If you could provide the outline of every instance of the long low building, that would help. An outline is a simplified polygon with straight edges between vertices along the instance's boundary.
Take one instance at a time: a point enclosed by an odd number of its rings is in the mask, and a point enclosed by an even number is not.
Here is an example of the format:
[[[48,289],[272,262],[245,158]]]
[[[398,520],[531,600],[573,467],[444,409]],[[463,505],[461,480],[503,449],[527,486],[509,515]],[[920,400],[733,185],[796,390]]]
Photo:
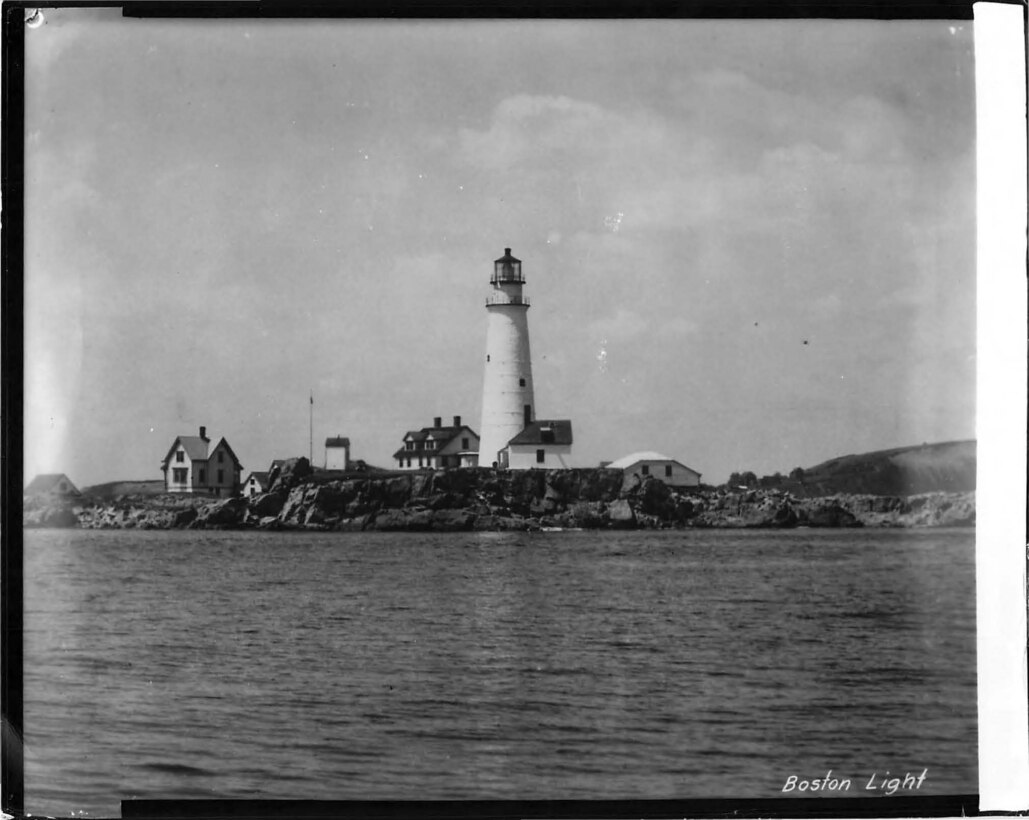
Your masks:
[[[612,462],[602,465],[610,469],[621,469],[624,474],[623,486],[629,487],[646,476],[657,478],[672,488],[700,486],[701,480],[701,473],[668,456],[652,451],[643,451],[630,454]]]

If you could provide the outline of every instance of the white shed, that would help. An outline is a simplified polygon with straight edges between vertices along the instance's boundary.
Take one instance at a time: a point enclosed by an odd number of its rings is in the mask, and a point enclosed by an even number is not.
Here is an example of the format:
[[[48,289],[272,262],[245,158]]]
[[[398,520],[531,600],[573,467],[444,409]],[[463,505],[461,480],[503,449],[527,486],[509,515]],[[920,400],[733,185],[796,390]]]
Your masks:
[[[624,477],[623,486],[628,488],[636,482],[635,475],[642,479],[647,476],[659,479],[672,488],[700,486],[702,474],[676,460],[651,450],[629,454],[604,466],[610,469],[619,469],[623,471]]]

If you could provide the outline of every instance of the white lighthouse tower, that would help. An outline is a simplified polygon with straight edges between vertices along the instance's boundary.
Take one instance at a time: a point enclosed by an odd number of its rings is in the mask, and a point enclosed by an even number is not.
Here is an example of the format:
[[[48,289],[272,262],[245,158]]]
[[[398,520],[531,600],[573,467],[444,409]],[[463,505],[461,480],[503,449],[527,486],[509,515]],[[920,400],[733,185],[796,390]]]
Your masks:
[[[505,248],[504,256],[496,260],[491,281],[492,291],[486,302],[488,317],[485,370],[480,431],[479,466],[491,467],[495,461],[504,466],[503,457],[497,454],[534,419],[534,396],[527,317],[529,303],[522,293],[524,281],[521,270],[521,261],[511,256],[511,248]]]

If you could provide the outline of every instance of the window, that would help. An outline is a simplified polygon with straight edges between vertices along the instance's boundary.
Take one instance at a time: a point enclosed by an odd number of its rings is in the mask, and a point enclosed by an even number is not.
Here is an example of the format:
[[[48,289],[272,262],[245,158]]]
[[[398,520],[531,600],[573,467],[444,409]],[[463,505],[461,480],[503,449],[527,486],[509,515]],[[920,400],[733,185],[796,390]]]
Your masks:
[[[672,477],[672,465],[665,465],[665,477]]]
[[[645,475],[649,475],[650,470],[649,469],[649,465],[642,465],[641,470],[642,474]]]
[[[410,451],[415,449],[415,445],[413,441],[408,441],[406,444],[406,449]]]
[[[224,452],[219,450],[217,455],[217,459],[218,463],[223,463],[224,459]]]
[[[203,484],[206,483],[206,471],[202,467],[199,471],[199,483]]]
[[[526,386],[526,381],[524,378],[520,378],[519,381],[519,386],[523,386],[522,387]]]
[[[221,468],[217,472],[217,482],[220,484],[224,483],[224,472]]]
[[[176,452],[176,463],[180,463],[184,462],[184,452],[180,450]]]
[[[412,462],[410,458],[407,458],[406,461],[406,465],[409,469],[412,465]]]
[[[536,462],[541,464],[545,462],[545,449],[538,449],[536,452]]]
[[[186,468],[173,468],[173,483],[185,483],[187,480],[187,472],[188,472]]]
[[[418,466],[419,468],[423,467],[423,460],[421,456],[419,456],[418,461]]]
[[[430,450],[434,449],[435,442],[431,440],[427,440],[425,443],[425,448],[426,450]]]
[[[490,362],[490,356],[491,355],[487,354],[486,359],[487,362]]]
[[[470,448],[470,439],[467,437],[462,437],[462,449],[467,450]]]

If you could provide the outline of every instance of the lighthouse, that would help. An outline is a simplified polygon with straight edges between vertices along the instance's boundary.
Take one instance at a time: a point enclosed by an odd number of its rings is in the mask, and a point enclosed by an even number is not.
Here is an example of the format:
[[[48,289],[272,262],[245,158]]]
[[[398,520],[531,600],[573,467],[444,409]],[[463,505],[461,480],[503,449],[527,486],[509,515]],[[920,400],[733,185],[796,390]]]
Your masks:
[[[505,248],[504,255],[495,261],[490,282],[492,289],[486,301],[486,308],[488,316],[479,454],[479,466],[491,467],[495,462],[506,467],[506,460],[500,453],[510,441],[534,421],[534,395],[527,316],[529,303],[523,292],[524,280],[521,269],[521,261],[512,256],[510,248]]]

